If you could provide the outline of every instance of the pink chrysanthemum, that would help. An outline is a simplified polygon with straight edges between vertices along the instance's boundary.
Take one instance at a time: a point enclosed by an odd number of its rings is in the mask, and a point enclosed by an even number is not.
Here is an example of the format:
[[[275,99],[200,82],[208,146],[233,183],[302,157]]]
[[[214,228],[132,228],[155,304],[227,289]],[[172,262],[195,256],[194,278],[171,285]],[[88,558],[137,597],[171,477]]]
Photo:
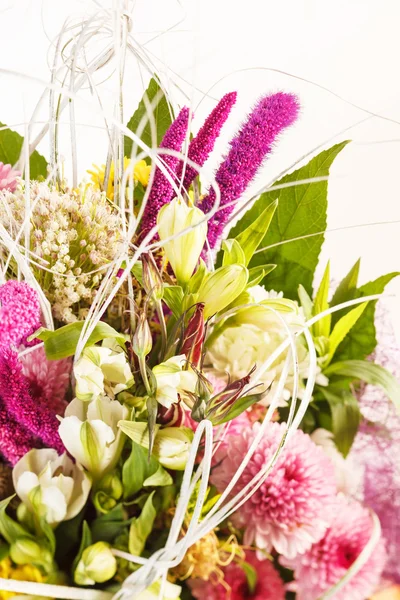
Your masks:
[[[23,344],[27,345],[26,338],[37,330],[41,325],[41,314],[40,305],[37,293],[27,283],[11,280],[0,286],[0,348],[8,348],[12,345],[17,347]]]
[[[321,539],[330,523],[336,502],[336,490],[334,469],[330,461],[321,448],[317,447],[308,435],[298,429],[290,440],[265,481],[253,495],[233,516],[234,523],[239,527],[245,527],[244,541],[246,545],[255,544],[258,548],[270,551],[273,547],[281,554],[290,558],[309,549],[313,543]],[[243,431],[241,436],[229,436],[226,459],[212,472],[211,480],[220,492],[224,490],[240,466],[249,448],[257,433],[260,423],[255,423],[252,428]],[[249,462],[234,491],[236,493],[245,486],[266,466],[278,447],[286,426],[284,423],[269,423],[265,435]]]
[[[286,566],[293,568],[296,580],[297,593],[296,598],[300,600],[317,600],[340,580],[358,557],[368,542],[371,536],[373,525],[370,513],[367,509],[357,502],[349,501],[342,497],[338,505],[333,524],[327,531],[322,540],[312,546],[310,550],[291,561],[284,561]],[[364,600],[371,595],[379,584],[381,574],[384,567],[386,556],[383,540],[379,540],[365,565],[334,596],[335,600]]]
[[[22,174],[18,171],[14,170],[10,164],[5,164],[2,162],[0,162],[0,190],[8,190],[12,192],[16,190],[18,183],[18,177]]]
[[[189,579],[188,582],[193,597],[199,600],[206,598],[209,600],[284,600],[285,596],[285,590],[283,582],[272,564],[269,560],[258,560],[253,552],[247,552],[245,559],[255,570],[257,574],[257,582],[253,593],[249,588],[244,570],[237,563],[232,563],[224,569],[224,583],[213,584],[212,581],[204,581],[200,579]]]
[[[63,415],[67,403],[65,399],[69,385],[72,363],[71,359],[53,360],[51,361],[46,358],[44,348],[40,347],[25,355],[20,359],[23,367],[23,373],[29,381],[30,394],[39,402],[44,403],[56,414]]]

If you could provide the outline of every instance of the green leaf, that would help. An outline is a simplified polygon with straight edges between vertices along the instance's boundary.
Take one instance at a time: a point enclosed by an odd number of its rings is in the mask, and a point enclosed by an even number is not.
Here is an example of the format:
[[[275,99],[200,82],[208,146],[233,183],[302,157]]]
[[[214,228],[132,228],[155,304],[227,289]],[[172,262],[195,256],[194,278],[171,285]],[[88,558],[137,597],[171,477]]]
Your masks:
[[[0,129],[0,161],[6,164],[15,165],[19,160],[23,145],[24,138],[15,131],[8,129]],[[33,181],[41,177],[46,178],[48,174],[47,169],[47,160],[35,150],[30,157],[30,177]],[[2,123],[0,123],[0,128],[7,127]]]
[[[260,266],[249,269],[249,279],[247,284],[247,288],[252,287],[257,285],[271,272],[278,266],[274,264],[268,264]]]
[[[144,95],[147,97],[150,106],[157,96],[157,100],[153,109],[153,113],[155,124],[157,147],[158,147],[165,133],[171,124],[174,118],[170,107],[164,94],[156,80],[152,78]],[[143,117],[148,118],[148,108],[146,108],[145,101],[142,99],[133,115],[127,125],[129,130],[136,133]],[[152,148],[151,124],[148,120],[140,137],[145,144]],[[124,141],[124,156],[131,157],[133,142],[131,138],[125,136]]]
[[[156,511],[152,501],[155,492],[152,492],[147,499],[140,516],[132,520],[129,533],[129,552],[137,556],[140,556],[145,546],[148,537],[151,533],[156,515]]]
[[[330,282],[330,265],[328,260],[326,268],[319,287],[314,300],[313,315],[315,316],[327,310],[329,307],[328,299]],[[317,321],[313,326],[314,337],[324,337],[328,338],[330,334],[331,322],[331,316],[328,315]]]
[[[362,315],[339,346],[335,354],[335,360],[363,359],[372,353],[376,346],[376,333],[374,321],[376,301],[370,302],[369,303]],[[392,279],[400,274],[399,272],[392,272],[366,284],[356,290],[353,290],[353,298],[357,298],[382,293],[387,285]]]
[[[244,265],[247,266],[253,257],[255,252],[265,237],[266,235],[278,205],[278,200],[270,203],[256,219],[248,225],[248,227],[237,235],[236,239],[245,253],[245,261]]]
[[[329,404],[332,416],[332,428],[336,445],[339,451],[346,457],[352,445],[360,423],[361,415],[357,399],[351,392],[347,383],[343,385],[339,384],[332,384],[327,387],[320,387],[318,388]]]
[[[255,403],[260,402],[262,398],[262,394],[252,394],[254,395],[245,396],[236,400],[228,412],[224,412],[221,418],[218,418],[218,416],[212,418],[213,425],[219,425],[227,422],[237,417]]]
[[[117,504],[112,510],[107,513],[102,515],[93,521],[91,525],[91,530],[93,541],[93,543],[100,541],[104,541],[112,543],[115,539],[124,529],[130,523],[124,517],[124,512],[122,504]]]
[[[335,306],[353,298],[353,295],[357,287],[360,267],[360,263],[361,259],[358,259],[349,272],[345,277],[340,283],[337,288],[334,294],[330,303],[331,306]],[[340,313],[334,313],[332,316],[333,321],[337,321],[340,317]]]
[[[9,554],[9,545],[4,543],[0,542],[0,564]]]
[[[396,408],[400,413],[400,384],[394,376],[383,367],[370,361],[356,360],[348,360],[334,363],[329,366],[324,372],[327,376],[338,375],[355,378],[366,382],[367,383],[381,387],[396,406]]]
[[[303,286],[300,284],[298,288],[298,294],[301,305],[303,309],[304,313],[306,319],[309,320],[312,318],[313,314],[313,302],[311,298]]]
[[[148,487],[163,487],[168,486],[173,484],[173,480],[169,473],[159,464],[156,472],[146,478],[143,483],[143,486]],[[154,457],[151,458],[155,461]]]
[[[175,318],[179,319],[182,313],[182,304],[184,296],[183,289],[179,286],[168,286],[164,286],[164,291],[163,300],[165,303],[171,310]]]
[[[278,207],[273,217],[268,231],[261,244],[262,247],[274,246],[254,255],[249,267],[270,263],[279,265],[268,277],[268,287],[284,292],[285,297],[296,299],[299,281],[311,296],[313,278],[324,237],[323,234],[313,235],[326,229],[327,193],[328,186],[327,181],[316,181],[310,183],[291,186],[262,194],[252,207],[229,233],[229,237],[236,237],[261,215],[265,209],[278,199]],[[342,142],[314,157],[308,164],[283,178],[277,184],[295,183],[301,180],[328,176],[330,166],[335,158],[348,142]],[[295,238],[309,236],[299,240]]]
[[[6,514],[6,510],[11,500],[16,496],[14,495],[5,499],[0,502],[0,535],[11,545],[17,538],[22,537],[28,537],[32,539],[32,537],[26,529],[20,524],[16,522],[10,517]]]
[[[357,306],[341,318],[335,325],[329,337],[329,353],[325,361],[326,366],[331,362],[338,347],[361,316],[369,303],[367,302]]]
[[[44,328],[41,328],[30,337],[29,340],[37,338],[44,342],[46,357],[50,360],[57,360],[75,355],[76,347],[85,321],[78,321],[80,322],[71,323],[60,328],[55,331],[51,331]],[[125,347],[125,339],[123,335],[118,332],[105,322],[100,321],[95,327],[87,342],[87,346],[93,345],[102,340],[108,338],[116,339],[121,346]]]
[[[83,551],[92,544],[92,536],[91,531],[88,525],[87,521],[83,521],[80,546],[77,554],[73,562],[72,569],[72,573],[74,573],[77,566],[82,556]]]
[[[250,595],[253,595],[255,591],[257,583],[257,578],[258,580],[256,569],[249,563],[244,561],[240,563],[240,566],[244,572],[246,576],[247,584]]]
[[[245,254],[239,242],[235,239],[227,239],[222,242],[223,257],[222,266],[237,264],[246,265],[246,259]]]

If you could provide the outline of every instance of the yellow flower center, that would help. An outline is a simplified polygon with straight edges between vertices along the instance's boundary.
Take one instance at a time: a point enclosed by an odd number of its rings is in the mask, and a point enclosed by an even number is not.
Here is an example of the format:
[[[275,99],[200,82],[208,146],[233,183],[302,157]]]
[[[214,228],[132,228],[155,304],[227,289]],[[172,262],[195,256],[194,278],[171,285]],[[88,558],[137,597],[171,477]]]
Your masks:
[[[93,170],[86,171],[91,175],[91,180],[95,187],[101,191],[106,191],[106,195],[110,200],[114,200],[114,191],[115,169],[114,162],[112,162],[108,180],[107,189],[105,190],[104,186],[106,166],[104,164],[100,166],[97,165],[93,165]],[[148,184],[151,170],[151,166],[147,164],[145,160],[141,160],[135,163],[133,173],[134,180],[141,183],[145,188]],[[125,157],[124,160],[124,170],[127,170],[131,162],[131,160]]]
[[[0,578],[7,579],[14,579],[20,581],[28,581],[40,583],[44,583],[45,579],[40,570],[32,565],[13,566],[11,560],[7,557],[0,562]],[[0,591],[0,600],[7,600],[21,594],[18,593],[5,591]]]

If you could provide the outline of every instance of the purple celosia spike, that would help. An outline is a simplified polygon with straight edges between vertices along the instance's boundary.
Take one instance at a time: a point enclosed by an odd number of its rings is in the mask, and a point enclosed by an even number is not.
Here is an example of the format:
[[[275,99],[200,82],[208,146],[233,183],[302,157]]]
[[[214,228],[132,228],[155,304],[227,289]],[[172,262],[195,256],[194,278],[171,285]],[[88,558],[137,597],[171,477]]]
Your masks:
[[[11,344],[17,347],[22,344],[27,345],[31,345],[26,342],[26,338],[37,330],[41,325],[41,313],[39,299],[37,293],[27,283],[11,280],[0,286],[0,348],[9,348]]]
[[[274,141],[279,133],[295,121],[299,112],[299,105],[297,96],[280,92],[260,99],[247,120],[230,143],[229,153],[217,171],[216,180],[219,186],[221,196],[220,207],[227,205],[224,209],[218,211],[208,222],[208,237],[211,248],[215,247],[222,234],[228,219],[235,207],[234,203],[238,200],[257,173],[265,158],[272,150]],[[212,209],[216,200],[216,195],[213,188],[199,206],[206,213]]]
[[[33,448],[40,448],[40,443],[35,438],[10,416],[3,404],[0,401],[0,452],[7,461],[13,466],[29,451]]]
[[[224,124],[226,121],[237,98],[237,92],[232,92],[225,95],[219,102],[207,118],[197,135],[191,140],[188,150],[188,158],[200,167],[203,166],[213,149],[216,141]],[[183,182],[183,188],[187,190],[195,178],[198,174],[198,170],[186,164]],[[178,179],[180,180],[182,176],[182,172],[184,163],[181,161],[178,171]]]
[[[156,225],[158,213],[162,206],[171,201],[173,196],[173,188],[171,184],[159,168],[156,168],[152,185],[145,210],[143,215],[140,236],[141,239]],[[181,110],[177,118],[171,125],[165,134],[159,147],[180,152],[188,130],[190,110],[185,106]],[[166,167],[172,176],[176,173],[180,159],[174,156],[166,154],[160,154],[160,158],[164,161]]]
[[[46,446],[56,449],[60,454],[65,450],[58,433],[59,424],[54,413],[45,405],[41,404],[34,400],[30,393],[28,379],[24,376],[22,365],[19,361],[17,353],[5,348],[3,355],[0,359],[0,397],[7,411],[21,426],[29,431],[32,435],[41,439]]]

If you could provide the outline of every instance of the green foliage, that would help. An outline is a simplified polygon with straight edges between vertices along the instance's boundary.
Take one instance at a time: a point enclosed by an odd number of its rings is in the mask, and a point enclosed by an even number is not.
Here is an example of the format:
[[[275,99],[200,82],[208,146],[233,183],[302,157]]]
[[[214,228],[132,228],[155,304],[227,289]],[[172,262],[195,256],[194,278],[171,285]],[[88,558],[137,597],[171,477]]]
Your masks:
[[[132,520],[129,533],[129,552],[135,555],[140,556],[145,546],[146,541],[152,530],[156,515],[156,511],[153,505],[153,497],[155,492],[152,492],[148,497],[141,512],[140,516]]]
[[[230,232],[230,236],[235,238],[260,216],[268,207],[278,199],[278,206],[273,217],[267,233],[261,243],[262,247],[275,246],[255,254],[250,263],[250,267],[271,263],[279,265],[268,277],[268,287],[284,292],[285,297],[296,298],[299,281],[311,295],[313,278],[324,237],[324,233],[316,234],[326,229],[327,195],[328,186],[327,181],[315,181],[309,183],[290,186],[262,194],[253,206]],[[344,141],[322,152],[311,160],[308,164],[283,178],[276,185],[294,184],[301,180],[328,176],[330,167],[335,158],[348,142]],[[303,239],[295,238],[310,236]]]
[[[0,502],[0,533],[3,538],[10,544],[11,544],[21,537],[26,537],[31,538],[30,534],[25,529],[22,525],[16,522],[10,517],[6,514],[6,510],[9,504],[14,497],[15,496],[10,496]]]
[[[371,354],[376,346],[376,333],[374,321],[376,301],[369,303],[356,323],[351,329],[348,334],[338,347],[333,360],[341,361],[352,359],[362,359]],[[381,294],[389,282],[400,273],[396,272],[392,272],[366,284],[357,289],[349,288],[346,292],[342,292],[340,298],[343,301],[350,300],[376,294]]]
[[[240,244],[237,240],[233,239],[227,239],[222,242],[223,258],[222,262],[222,266],[225,266],[233,264],[237,264],[246,265],[246,259],[245,254]]]
[[[84,550],[92,544],[92,536],[91,531],[87,522],[88,521],[84,521],[82,526],[80,547],[77,554],[74,560],[72,567],[72,573],[74,573],[77,566],[82,556]]]
[[[278,200],[269,204],[257,218],[249,224],[247,228],[239,233],[236,239],[237,241],[243,249],[245,256],[245,267],[249,264],[254,255],[255,252],[265,237],[267,233],[278,205]]]
[[[151,125],[147,117],[149,108],[151,111],[152,101],[154,100],[153,114],[155,122],[156,145],[159,145],[165,133],[173,121],[174,116],[164,94],[156,80],[152,78],[144,95],[148,100],[149,104],[146,108],[145,99],[141,100],[136,110],[127,125],[128,129],[138,135],[138,128],[144,116],[147,120],[146,124],[140,136],[141,140],[150,148],[153,146],[152,139],[152,132]],[[132,152],[133,140],[125,135],[124,142],[124,155],[130,157]]]
[[[326,311],[329,307],[328,298],[329,294],[330,274],[330,266],[328,261],[328,263],[314,300],[313,313],[314,316]],[[331,316],[327,315],[316,322],[313,326],[314,335],[317,337],[321,336],[326,338],[329,337],[331,325]]]
[[[0,161],[6,164],[15,165],[18,161],[22,150],[24,138],[15,131],[8,129],[0,129]],[[47,176],[47,160],[35,150],[30,157],[30,179],[35,180],[41,177],[46,178]],[[4,123],[0,123],[0,128],[5,127]]]
[[[168,486],[172,484],[172,477],[162,467],[153,455],[148,461],[148,453],[145,448],[132,441],[132,445],[131,454],[124,464],[122,472],[122,478],[124,490],[124,498],[127,499],[133,496],[137,493],[144,487]]]
[[[335,444],[340,452],[346,457],[352,445],[359,426],[361,415],[357,399],[351,392],[347,382],[343,381],[335,384],[331,384],[326,388],[321,387],[320,391],[328,403],[331,411],[332,419],[332,431],[334,435]]]
[[[122,504],[118,504],[117,506],[107,513],[102,515],[93,521],[91,525],[92,541],[94,543],[98,541],[104,541],[112,543],[117,536],[121,533],[130,522],[125,519],[125,515]]]
[[[361,260],[359,258],[349,272],[340,283],[337,288],[332,298],[331,302],[331,306],[335,306],[340,304],[352,298],[358,284],[358,280]],[[340,313],[333,313],[332,317],[333,323],[340,318]]]
[[[37,338],[44,342],[46,357],[50,360],[57,360],[74,355],[79,338],[85,321],[79,321],[63,326],[55,331],[51,331],[44,328],[41,328],[36,332],[29,339]],[[108,338],[114,338],[123,348],[125,345],[125,339],[123,335],[118,332],[105,322],[100,321],[95,327],[88,340],[87,345],[93,345],[102,340]]]

